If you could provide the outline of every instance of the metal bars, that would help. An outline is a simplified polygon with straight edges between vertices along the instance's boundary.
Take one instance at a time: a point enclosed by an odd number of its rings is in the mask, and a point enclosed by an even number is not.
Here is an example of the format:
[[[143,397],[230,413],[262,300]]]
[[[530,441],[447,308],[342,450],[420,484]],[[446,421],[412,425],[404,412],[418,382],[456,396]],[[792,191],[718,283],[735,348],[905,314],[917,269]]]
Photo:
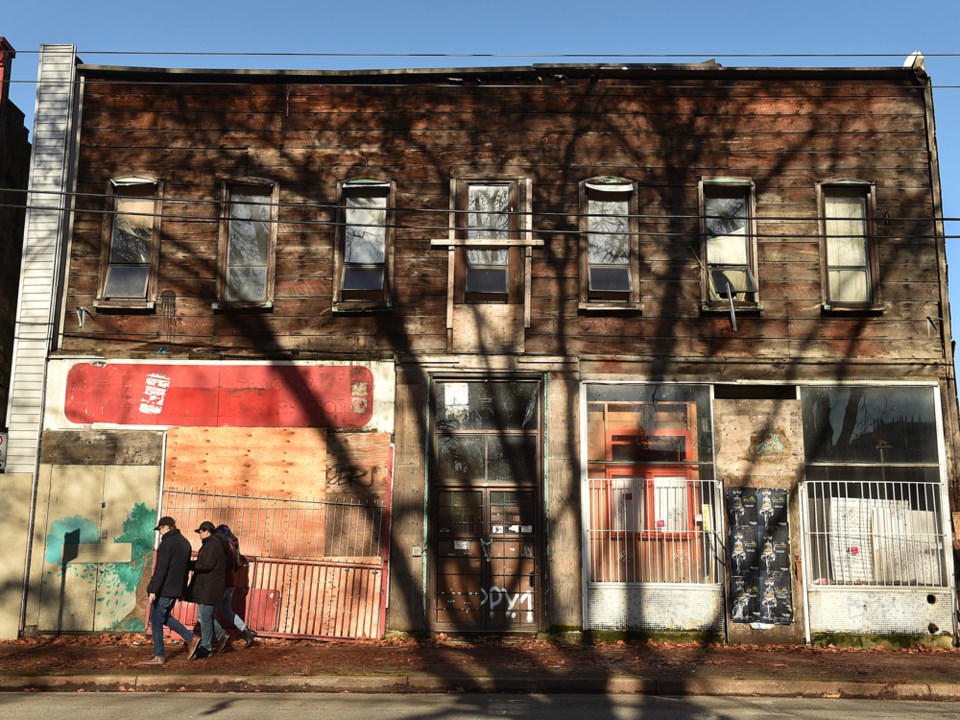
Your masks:
[[[941,484],[934,482],[894,482],[882,481],[806,481],[802,487],[802,508],[805,532],[807,579],[814,586],[834,585],[849,586],[948,587],[945,558],[946,538],[944,528]]]
[[[594,478],[589,481],[590,523],[588,530],[591,582],[716,584],[720,582],[721,548],[720,488],[719,483],[675,476]]]
[[[385,557],[385,508],[381,500],[361,501],[351,498],[330,498],[323,501],[240,495],[233,493],[212,493],[194,489],[175,488],[165,490],[163,496],[163,514],[172,516],[197,548],[199,542],[191,531],[206,519],[216,524],[227,524],[240,539],[243,552],[252,556],[289,560],[316,560],[334,558],[342,562],[368,562]]]
[[[264,636],[350,639],[378,637],[383,629],[385,567],[387,548],[386,508],[381,500],[364,501],[342,497],[314,501],[206,492],[194,489],[174,488],[163,491],[162,514],[173,516],[197,549],[200,542],[192,530],[205,520],[228,525],[241,540],[241,549],[251,564],[239,578],[233,605],[257,632]],[[192,620],[193,605],[187,604],[177,611],[186,623]]]

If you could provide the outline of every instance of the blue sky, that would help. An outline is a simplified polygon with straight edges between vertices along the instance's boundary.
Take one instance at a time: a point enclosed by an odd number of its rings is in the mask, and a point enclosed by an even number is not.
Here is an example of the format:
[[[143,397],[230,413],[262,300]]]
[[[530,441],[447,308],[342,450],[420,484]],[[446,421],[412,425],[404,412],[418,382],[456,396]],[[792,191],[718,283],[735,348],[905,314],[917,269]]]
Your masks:
[[[960,0],[929,0],[917,3],[891,0],[768,0],[653,2],[646,0],[579,2],[564,0],[490,0],[468,3],[433,0],[342,2],[291,0],[210,2],[169,0],[161,4],[50,0],[42,3],[8,2],[0,13],[0,31],[17,50],[10,96],[32,118],[37,51],[42,43],[74,43],[85,63],[163,66],[328,68],[462,66],[592,61],[599,55],[641,55],[630,62],[684,62],[715,58],[725,66],[897,66],[913,50],[925,52],[927,70],[933,78],[945,218],[960,217]],[[960,237],[947,237],[955,337],[960,337]],[[456,57],[369,57],[374,54],[452,54]],[[324,53],[323,57],[295,55],[268,58],[243,53]],[[960,220],[946,223],[948,236],[960,236]],[[238,55],[172,55],[168,53],[234,53]],[[158,52],[154,55],[128,56],[124,52]]]

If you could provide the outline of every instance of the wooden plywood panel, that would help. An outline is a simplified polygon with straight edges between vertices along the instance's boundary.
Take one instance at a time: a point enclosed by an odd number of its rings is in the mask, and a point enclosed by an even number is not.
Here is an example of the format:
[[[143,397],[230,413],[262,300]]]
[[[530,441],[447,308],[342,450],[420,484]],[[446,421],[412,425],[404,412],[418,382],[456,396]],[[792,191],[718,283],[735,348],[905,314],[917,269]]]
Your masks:
[[[325,430],[310,428],[171,428],[168,433],[167,458],[164,479],[166,487],[293,499],[320,499],[325,495],[326,483],[317,470],[326,466],[327,434]]]
[[[372,498],[386,499],[389,491],[389,480],[391,475],[390,458],[390,436],[385,433],[338,433],[328,435],[325,474],[327,493],[333,495],[367,499]]]

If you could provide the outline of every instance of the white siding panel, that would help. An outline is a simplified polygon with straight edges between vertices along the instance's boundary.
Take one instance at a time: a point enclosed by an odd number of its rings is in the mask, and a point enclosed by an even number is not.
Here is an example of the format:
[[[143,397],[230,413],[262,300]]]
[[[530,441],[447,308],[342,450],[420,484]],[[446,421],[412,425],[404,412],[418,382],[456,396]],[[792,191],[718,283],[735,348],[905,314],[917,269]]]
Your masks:
[[[41,428],[45,367],[54,331],[52,320],[62,281],[57,272],[59,254],[65,245],[64,235],[66,199],[71,188],[67,187],[70,140],[75,103],[75,81],[76,47],[68,45],[43,45],[40,52],[34,133],[30,172],[29,203],[27,214],[21,277],[8,413],[9,440],[6,472],[33,474],[36,468]]]

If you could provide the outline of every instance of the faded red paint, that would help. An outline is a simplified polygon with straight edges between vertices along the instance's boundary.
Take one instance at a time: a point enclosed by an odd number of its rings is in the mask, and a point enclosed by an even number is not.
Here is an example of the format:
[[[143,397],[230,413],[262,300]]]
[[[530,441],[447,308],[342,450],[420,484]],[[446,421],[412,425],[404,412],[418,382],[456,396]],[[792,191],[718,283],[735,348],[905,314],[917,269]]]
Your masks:
[[[372,417],[373,377],[368,368],[355,366],[96,364],[77,364],[67,374],[65,416],[72,422],[80,424],[92,423],[208,427],[318,427],[340,429],[357,429],[366,425]]]

